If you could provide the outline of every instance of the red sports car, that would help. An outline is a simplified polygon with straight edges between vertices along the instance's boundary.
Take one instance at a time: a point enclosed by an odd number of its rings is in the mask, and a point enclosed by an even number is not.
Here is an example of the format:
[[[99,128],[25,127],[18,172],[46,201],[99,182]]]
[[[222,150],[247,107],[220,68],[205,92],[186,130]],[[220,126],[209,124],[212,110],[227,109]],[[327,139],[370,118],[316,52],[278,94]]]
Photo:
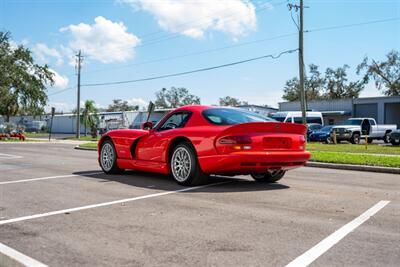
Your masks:
[[[232,175],[250,174],[256,181],[274,182],[282,178],[287,170],[302,166],[310,157],[310,153],[305,150],[305,139],[306,129],[305,125],[278,122],[266,117],[240,109],[232,108],[195,105],[178,108],[170,112],[154,126],[151,122],[144,123],[141,130],[124,129],[107,132],[98,142],[99,162],[103,171],[108,174],[120,173],[125,169],[171,174],[177,183],[183,185],[197,185],[205,182],[210,174]]]

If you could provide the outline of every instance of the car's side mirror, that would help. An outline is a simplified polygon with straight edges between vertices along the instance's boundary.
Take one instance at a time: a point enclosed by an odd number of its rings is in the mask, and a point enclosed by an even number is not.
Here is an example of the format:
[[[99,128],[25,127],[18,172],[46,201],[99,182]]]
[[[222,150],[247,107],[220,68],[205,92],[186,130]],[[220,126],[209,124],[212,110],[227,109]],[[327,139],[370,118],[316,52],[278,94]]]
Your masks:
[[[142,123],[141,128],[143,130],[149,130],[153,129],[153,125],[154,126],[152,122],[148,121],[149,122]]]

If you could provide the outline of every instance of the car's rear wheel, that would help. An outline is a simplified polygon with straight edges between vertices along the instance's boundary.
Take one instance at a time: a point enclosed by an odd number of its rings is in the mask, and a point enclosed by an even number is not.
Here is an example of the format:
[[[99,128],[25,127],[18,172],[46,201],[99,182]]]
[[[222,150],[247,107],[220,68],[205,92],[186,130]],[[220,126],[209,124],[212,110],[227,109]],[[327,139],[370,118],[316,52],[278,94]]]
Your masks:
[[[269,170],[265,173],[255,173],[251,174],[252,178],[257,181],[260,182],[273,183],[279,180],[284,176],[286,171],[282,170]]]
[[[111,140],[105,140],[102,145],[101,147],[100,154],[100,165],[103,171],[107,174],[115,174],[122,173],[124,170],[118,167],[117,162],[117,156],[114,144]]]
[[[350,139],[350,142],[353,144],[359,144],[360,142],[360,135],[358,133],[354,133]]]
[[[368,138],[367,141],[369,144],[373,142],[374,139],[370,138]]]
[[[393,139],[391,139],[391,144],[394,146],[399,146],[400,145],[400,141],[397,141]]]
[[[195,151],[191,143],[187,142],[182,142],[175,147],[172,154],[170,161],[170,166],[172,175],[176,182],[181,185],[195,185],[204,184],[208,179],[208,175],[203,173],[199,165]]]

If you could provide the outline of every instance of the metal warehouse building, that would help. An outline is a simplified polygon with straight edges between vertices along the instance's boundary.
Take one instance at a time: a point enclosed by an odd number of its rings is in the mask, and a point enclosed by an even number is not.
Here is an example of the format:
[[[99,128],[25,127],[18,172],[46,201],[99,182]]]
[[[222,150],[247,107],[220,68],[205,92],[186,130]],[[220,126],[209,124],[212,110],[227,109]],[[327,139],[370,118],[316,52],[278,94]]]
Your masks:
[[[326,100],[314,101],[309,101],[307,104],[307,109],[310,110],[321,111],[324,117],[325,124],[335,124],[348,118],[353,117],[371,117],[376,119],[377,123],[382,124],[397,124],[397,127],[400,128],[400,96],[392,96],[390,97],[371,97],[351,99]],[[300,111],[300,104],[299,100],[294,102],[285,102],[279,103],[279,111]]]

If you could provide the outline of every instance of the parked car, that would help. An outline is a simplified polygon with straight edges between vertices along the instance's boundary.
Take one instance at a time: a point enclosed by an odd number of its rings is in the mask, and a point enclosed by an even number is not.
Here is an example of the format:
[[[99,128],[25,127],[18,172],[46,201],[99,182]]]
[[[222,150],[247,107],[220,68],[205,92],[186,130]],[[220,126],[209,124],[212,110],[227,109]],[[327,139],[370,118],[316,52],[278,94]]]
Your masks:
[[[308,124],[307,125],[307,139],[309,142],[310,138],[311,133],[320,129],[323,127],[321,124],[314,123],[310,123]]]
[[[109,131],[98,141],[98,161],[103,171],[108,174],[119,173],[126,169],[171,174],[177,183],[183,185],[194,185],[206,182],[210,174],[242,175],[247,174],[251,175],[254,180],[262,182],[275,182],[282,178],[287,170],[303,166],[310,157],[311,153],[305,150],[305,141],[306,126],[297,124],[281,123],[260,115],[242,109],[196,105],[182,107],[169,112],[155,127],[152,122],[143,123],[141,130],[125,129]]]
[[[320,129],[311,132],[309,140],[312,141],[330,143],[332,143],[331,132],[333,126],[325,126]]]
[[[396,145],[396,146],[400,145],[400,129],[398,130],[392,131],[390,135],[390,141],[392,145]]]
[[[390,133],[397,129],[397,125],[378,125],[374,118],[352,118],[347,120],[343,123],[341,125],[337,125],[332,128],[332,136],[335,130],[337,142],[343,141],[347,141],[351,143],[356,144],[360,143],[361,138],[368,136],[368,143],[370,143],[374,140],[384,140],[385,144],[390,142]]]
[[[295,111],[291,111],[289,112],[277,112],[273,114],[272,113],[272,118],[276,120],[281,122],[296,123],[302,124],[302,112]],[[319,124],[323,126],[324,124],[323,117],[321,112],[311,112],[307,111],[306,114],[306,118],[307,124]]]

